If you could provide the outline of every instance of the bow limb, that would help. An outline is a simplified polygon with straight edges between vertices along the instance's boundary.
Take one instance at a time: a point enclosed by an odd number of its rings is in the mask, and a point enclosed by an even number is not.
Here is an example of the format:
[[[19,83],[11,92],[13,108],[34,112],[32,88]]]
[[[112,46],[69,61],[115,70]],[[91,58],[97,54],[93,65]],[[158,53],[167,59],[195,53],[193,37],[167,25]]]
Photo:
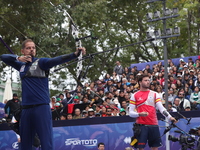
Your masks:
[[[10,48],[4,41],[0,36],[0,40],[4,45],[10,52],[11,54],[15,54],[14,53]]]

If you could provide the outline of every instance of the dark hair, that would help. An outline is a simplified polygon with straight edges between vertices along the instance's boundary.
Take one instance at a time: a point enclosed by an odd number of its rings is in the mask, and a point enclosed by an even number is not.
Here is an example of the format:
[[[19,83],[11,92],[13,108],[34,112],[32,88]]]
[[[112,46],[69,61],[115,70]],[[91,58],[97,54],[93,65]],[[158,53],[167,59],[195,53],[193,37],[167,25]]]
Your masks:
[[[149,75],[147,74],[141,74],[143,75],[139,75],[138,78],[138,83],[144,79],[142,78],[149,77]]]
[[[105,147],[105,144],[101,142],[99,143],[98,144],[98,149],[100,145],[104,145]]]

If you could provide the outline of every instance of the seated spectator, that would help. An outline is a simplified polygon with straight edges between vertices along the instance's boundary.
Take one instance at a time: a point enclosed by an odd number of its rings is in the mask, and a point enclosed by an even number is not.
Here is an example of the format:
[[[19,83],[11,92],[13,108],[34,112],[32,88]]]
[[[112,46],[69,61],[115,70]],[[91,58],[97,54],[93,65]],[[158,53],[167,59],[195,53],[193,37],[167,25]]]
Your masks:
[[[82,104],[88,104],[86,103],[90,104],[91,102],[87,97],[83,97],[82,102]]]
[[[193,94],[192,92],[190,98],[191,106],[192,110],[200,110],[200,95],[199,88],[197,85],[194,89],[194,90]]]
[[[95,113],[101,113],[101,109],[99,104],[98,103],[95,107]]]
[[[74,119],[78,119],[82,118],[80,109],[78,108],[76,108],[75,111],[73,118]]]
[[[180,98],[176,97],[178,98],[175,98],[173,102],[173,106],[171,106],[179,112],[180,110],[181,112],[180,103]]]
[[[73,118],[72,114],[67,114],[67,120],[72,120]]]
[[[102,105],[103,101],[101,97],[100,97],[96,94],[95,93],[94,98],[91,103],[91,106],[96,105]]]
[[[82,112],[82,118],[87,118],[88,116],[88,111],[84,110]],[[89,109],[88,108],[88,110],[89,110]]]
[[[88,117],[86,118],[91,118],[95,117],[95,110],[94,112],[93,108],[89,108],[88,111]]]
[[[95,92],[91,91],[90,87],[87,87],[86,89],[86,93],[84,94],[87,94],[88,99],[91,101],[94,97],[94,93]]]
[[[194,86],[198,86],[200,89],[200,78],[199,76],[195,82],[194,81]]]
[[[60,120],[67,120],[67,114],[64,114],[64,113],[60,116]]]
[[[189,79],[187,83],[188,84],[190,89],[193,91],[194,89],[194,80],[193,79]]]
[[[107,108],[106,111],[106,117],[108,117],[112,116],[112,109],[111,108]]]
[[[123,90],[119,92],[118,100],[120,104],[121,108],[122,106],[122,101],[126,101],[125,96],[124,98],[125,94]]]
[[[119,116],[120,111],[119,108],[115,107],[114,107],[112,112],[112,116]]]
[[[107,111],[106,113],[107,110],[105,106],[102,106],[101,109],[101,115],[102,117],[106,117],[107,115]]]
[[[190,107],[191,109],[191,105],[189,100],[185,99],[185,97],[184,92],[179,92],[178,97],[178,99],[179,97],[181,101],[180,102],[180,108],[183,112],[186,108]]]
[[[168,111],[171,112],[177,112],[177,109],[173,107],[172,103],[170,102],[168,102]]]
[[[79,96],[74,96],[73,101],[74,104],[82,104],[82,100],[81,102]]]
[[[120,110],[119,116],[126,116],[126,110],[122,108]]]
[[[95,117],[101,117],[101,114],[99,113],[95,113]]]
[[[168,101],[173,103],[174,100],[177,95],[175,94],[174,93],[174,89],[170,88],[168,91]]]

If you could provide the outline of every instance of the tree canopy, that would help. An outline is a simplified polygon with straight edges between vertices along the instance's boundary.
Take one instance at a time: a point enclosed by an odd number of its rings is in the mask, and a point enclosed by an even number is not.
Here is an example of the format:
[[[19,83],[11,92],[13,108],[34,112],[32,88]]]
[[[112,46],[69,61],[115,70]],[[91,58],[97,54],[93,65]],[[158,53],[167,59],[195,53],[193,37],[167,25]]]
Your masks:
[[[146,0],[123,1],[119,0],[64,0],[40,0],[28,1],[20,0],[16,1],[10,0],[0,1],[1,8],[0,13],[1,22],[0,23],[0,36],[13,51],[15,54],[20,55],[21,44],[23,40],[30,38],[37,44],[37,53],[38,57],[53,57],[75,51],[75,41],[71,33],[72,29],[71,26],[72,22],[67,14],[68,12],[79,29],[79,36],[82,37],[93,35],[99,39],[95,39],[87,38],[82,40],[83,46],[86,47],[88,55],[98,52],[104,51],[142,41],[146,41],[146,30],[160,28],[162,32],[162,21],[160,21],[149,23],[146,18],[146,13],[159,10],[163,16],[162,5],[163,1],[159,1],[152,3],[146,3]],[[166,3],[166,7],[171,9],[178,8],[180,16],[175,18],[167,19],[167,28],[173,28],[176,26],[180,27],[181,31],[181,36],[167,39],[168,58],[174,58],[186,56],[199,55],[200,40],[200,0],[168,0]],[[163,47],[162,40],[155,40],[157,41],[143,42],[111,51],[95,55],[87,71],[86,77],[91,81],[98,79],[102,72],[112,73],[115,61],[120,60],[125,68],[134,63],[154,61],[163,59]],[[56,86],[60,85],[67,77],[69,73],[76,77],[75,63],[65,67],[67,68],[51,76],[53,76],[60,79],[53,80],[53,84]],[[1,42],[0,47],[0,54],[9,53],[5,46]],[[90,59],[86,59],[83,64],[85,69],[90,61]],[[1,64],[0,72],[6,65]]]

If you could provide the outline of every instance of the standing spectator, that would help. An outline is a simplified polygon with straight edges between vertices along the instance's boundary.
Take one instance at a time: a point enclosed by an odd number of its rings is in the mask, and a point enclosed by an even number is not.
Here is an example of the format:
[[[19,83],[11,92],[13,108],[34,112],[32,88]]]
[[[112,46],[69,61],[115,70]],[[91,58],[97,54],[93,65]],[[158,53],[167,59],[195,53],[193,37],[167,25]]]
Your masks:
[[[113,70],[114,73],[115,71],[118,76],[119,74],[121,78],[121,74],[122,75],[124,71],[123,67],[120,62],[121,61],[116,61],[116,65]]]
[[[199,87],[196,86],[194,89],[194,91],[195,92],[191,93],[190,99],[191,105],[192,103],[191,108],[193,110],[200,110],[200,96]]]
[[[138,79],[139,84],[140,86],[140,90],[134,93],[131,98],[130,103],[129,113],[130,117],[138,118],[136,120],[136,125],[140,131],[140,134],[135,136],[138,141],[135,146],[135,147],[140,149],[140,150],[144,149],[147,142],[149,143],[149,148],[150,146],[152,150],[158,150],[158,147],[161,146],[161,141],[157,118],[156,113],[156,108],[158,108],[161,113],[167,118],[173,121],[176,121],[167,111],[163,106],[160,97],[158,97],[157,93],[153,91],[149,90],[150,82],[149,76],[147,75],[141,75]]]
[[[33,138],[36,132],[37,133],[41,142],[41,149],[48,150],[53,150],[52,124],[51,115],[51,111],[49,105],[50,101],[48,79],[48,75],[49,69],[55,66],[69,61],[78,57],[82,50],[84,55],[86,49],[82,48],[77,49],[76,52],[68,55],[64,55],[53,58],[36,58],[36,48],[35,44],[32,40],[28,39],[22,43],[22,47],[21,52],[24,56],[18,56],[11,54],[4,54],[0,56],[1,60],[7,64],[13,67],[20,72],[20,76],[22,83],[22,105],[23,111],[22,109],[20,124],[21,150],[28,150],[32,149]]]
[[[5,112],[5,117],[7,117],[7,119],[12,119],[12,118],[17,110],[21,109],[20,108],[21,103],[19,99],[18,98],[17,94],[14,93],[13,96],[13,98],[7,102],[4,108]]]

